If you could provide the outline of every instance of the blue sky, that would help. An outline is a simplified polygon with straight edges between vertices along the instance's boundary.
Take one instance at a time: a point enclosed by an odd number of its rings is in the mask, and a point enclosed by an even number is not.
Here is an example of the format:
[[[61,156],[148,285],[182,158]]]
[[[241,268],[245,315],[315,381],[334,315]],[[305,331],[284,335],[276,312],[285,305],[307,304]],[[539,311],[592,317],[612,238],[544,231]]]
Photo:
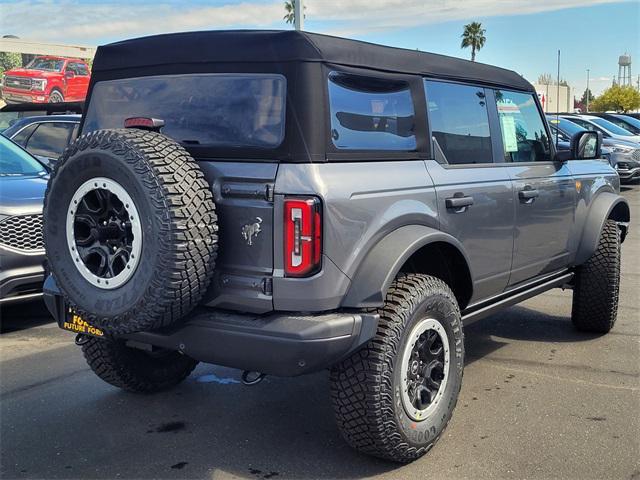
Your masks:
[[[617,57],[626,52],[636,61],[632,68],[635,82],[640,71],[640,1],[588,0],[305,0],[307,7],[306,29],[310,31],[345,36],[374,42],[468,58],[469,52],[460,49],[460,36],[464,23],[480,20],[487,31],[487,44],[477,57],[478,61],[513,69],[534,82],[541,73],[556,73],[557,48],[562,50],[561,76],[567,78],[579,97],[586,86],[586,68],[591,69],[591,88],[596,94],[610,85],[613,75],[617,73]],[[87,45],[98,45],[121,39],[164,32],[224,28],[290,28],[282,21],[284,1],[274,0],[0,0],[0,34],[16,34],[26,39]]]

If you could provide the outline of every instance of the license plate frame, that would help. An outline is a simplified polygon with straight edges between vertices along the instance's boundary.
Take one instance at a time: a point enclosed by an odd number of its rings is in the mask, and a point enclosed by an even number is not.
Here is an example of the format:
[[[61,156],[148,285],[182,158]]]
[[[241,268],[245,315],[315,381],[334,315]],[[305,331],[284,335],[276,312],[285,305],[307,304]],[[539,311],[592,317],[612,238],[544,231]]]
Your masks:
[[[65,317],[60,327],[65,330],[79,334],[87,335],[98,338],[103,338],[105,335],[103,331],[91,325],[77,314],[71,309],[67,308],[65,312]]]

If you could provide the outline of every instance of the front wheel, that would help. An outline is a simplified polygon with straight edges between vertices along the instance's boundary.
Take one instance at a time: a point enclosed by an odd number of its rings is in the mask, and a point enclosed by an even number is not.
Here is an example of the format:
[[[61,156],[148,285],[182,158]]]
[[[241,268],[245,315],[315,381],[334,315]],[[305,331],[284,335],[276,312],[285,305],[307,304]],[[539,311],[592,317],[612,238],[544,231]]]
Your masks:
[[[588,332],[607,333],[614,326],[617,316],[620,281],[620,270],[621,242],[620,231],[615,221],[607,220],[602,230],[597,248],[593,255],[582,265],[577,268],[573,295],[572,314],[572,321],[577,330]]]
[[[459,308],[452,290],[440,279],[420,274],[403,274],[396,279],[389,289],[384,306],[377,311],[381,317],[376,335],[366,346],[333,368],[331,372],[332,399],[338,426],[344,438],[351,446],[364,453],[399,462],[408,462],[425,455],[440,437],[452,415],[461,386],[464,361],[463,332]]]
[[[57,90],[53,90],[50,95],[49,98],[49,103],[60,103],[64,102],[64,98],[63,94],[59,91]]]

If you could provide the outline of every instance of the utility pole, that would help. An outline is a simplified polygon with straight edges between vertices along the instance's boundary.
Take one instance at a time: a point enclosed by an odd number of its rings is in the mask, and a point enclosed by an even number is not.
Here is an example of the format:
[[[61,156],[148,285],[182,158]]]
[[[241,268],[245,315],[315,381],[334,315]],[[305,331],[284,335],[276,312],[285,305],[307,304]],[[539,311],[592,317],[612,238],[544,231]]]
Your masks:
[[[560,50],[558,50],[558,54],[557,75],[557,89],[556,108],[558,115],[560,112]]]
[[[591,70],[587,69],[587,74],[586,101],[586,113],[589,113],[589,99],[590,95],[589,88],[589,81],[590,71]]]
[[[304,11],[303,0],[294,0],[295,30],[300,31],[304,29]]]

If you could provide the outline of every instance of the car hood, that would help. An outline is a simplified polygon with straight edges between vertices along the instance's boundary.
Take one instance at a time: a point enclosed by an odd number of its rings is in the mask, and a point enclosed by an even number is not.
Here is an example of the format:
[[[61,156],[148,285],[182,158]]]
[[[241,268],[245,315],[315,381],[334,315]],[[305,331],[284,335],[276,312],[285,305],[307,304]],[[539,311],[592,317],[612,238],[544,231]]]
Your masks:
[[[611,139],[617,142],[618,141],[623,141],[631,143],[637,148],[640,147],[639,142],[640,144],[640,135],[632,136],[615,135],[611,134]]]
[[[635,148],[640,148],[640,145],[636,142],[619,139],[610,138],[606,138],[602,140],[604,146],[612,148],[616,146],[621,146]]]
[[[37,214],[42,212],[44,196],[49,176],[45,175],[43,176],[0,176],[0,215],[12,216],[13,215]]]
[[[5,72],[4,73],[5,76],[16,76],[20,77],[41,78],[57,77],[61,75],[61,72],[56,72],[44,70],[40,70],[21,68],[16,68]]]

